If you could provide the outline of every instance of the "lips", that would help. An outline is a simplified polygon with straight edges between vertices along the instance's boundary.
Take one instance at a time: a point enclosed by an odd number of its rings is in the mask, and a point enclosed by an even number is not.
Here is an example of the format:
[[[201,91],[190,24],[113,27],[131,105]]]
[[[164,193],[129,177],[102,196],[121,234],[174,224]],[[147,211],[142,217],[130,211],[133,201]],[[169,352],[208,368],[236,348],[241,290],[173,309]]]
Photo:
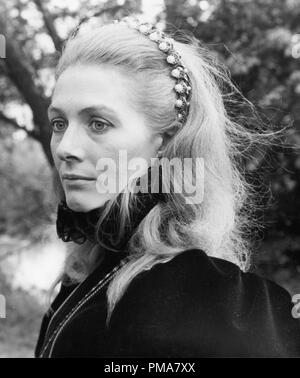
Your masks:
[[[63,180],[79,180],[94,181],[95,179],[96,178],[75,174],[63,174],[62,177]]]

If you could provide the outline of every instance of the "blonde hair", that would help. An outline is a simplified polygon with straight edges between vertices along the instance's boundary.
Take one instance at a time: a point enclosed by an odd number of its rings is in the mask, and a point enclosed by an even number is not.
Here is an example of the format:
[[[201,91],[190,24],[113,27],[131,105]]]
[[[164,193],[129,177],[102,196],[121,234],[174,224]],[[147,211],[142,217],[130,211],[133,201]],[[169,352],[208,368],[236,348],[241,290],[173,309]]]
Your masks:
[[[130,81],[129,95],[133,96],[133,105],[146,116],[149,124],[156,132],[173,134],[164,147],[163,156],[169,159],[176,157],[182,159],[189,157],[194,160],[198,157],[204,159],[204,197],[200,204],[185,204],[186,193],[169,194],[166,202],[157,204],[141,222],[129,241],[128,248],[131,259],[118,273],[110,283],[107,291],[108,309],[107,323],[115,306],[132,280],[141,272],[151,268],[158,263],[166,262],[186,249],[199,248],[211,256],[227,260],[237,265],[245,272],[249,269],[251,261],[251,242],[249,232],[255,221],[253,211],[253,188],[246,180],[239,165],[247,154],[247,148],[255,142],[267,143],[268,135],[261,130],[257,131],[248,129],[228,115],[225,105],[233,106],[237,105],[236,94],[251,109],[252,105],[243,97],[232,83],[226,70],[216,61],[215,56],[206,50],[192,35],[181,34],[181,41],[175,41],[175,47],[189,71],[192,84],[192,94],[189,115],[183,127],[179,128],[174,112],[175,94],[173,89],[175,80],[170,77],[170,70],[165,61],[165,55],[158,49],[156,44],[134,30],[119,24],[108,24],[79,34],[73,39],[67,41],[57,68],[56,79],[70,66],[91,64],[108,66],[125,72]],[[85,245],[80,246],[70,241],[68,244],[69,256],[66,261],[64,273],[74,282],[82,282],[94,268],[101,251],[101,246]],[[135,195],[125,191],[120,214],[120,238],[125,224],[129,220],[129,210]],[[107,210],[113,205],[115,198],[107,204]],[[105,213],[97,224],[100,228]]]

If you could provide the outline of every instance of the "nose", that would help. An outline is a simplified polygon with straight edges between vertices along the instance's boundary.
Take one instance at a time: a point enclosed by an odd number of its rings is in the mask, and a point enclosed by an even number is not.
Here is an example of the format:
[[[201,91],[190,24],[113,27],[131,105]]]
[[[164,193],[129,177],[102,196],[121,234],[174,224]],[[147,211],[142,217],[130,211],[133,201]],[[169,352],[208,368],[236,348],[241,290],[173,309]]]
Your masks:
[[[82,135],[80,126],[74,125],[69,124],[67,128],[57,146],[56,151],[57,157],[61,160],[69,160],[73,159],[81,161],[84,159],[84,135]]]

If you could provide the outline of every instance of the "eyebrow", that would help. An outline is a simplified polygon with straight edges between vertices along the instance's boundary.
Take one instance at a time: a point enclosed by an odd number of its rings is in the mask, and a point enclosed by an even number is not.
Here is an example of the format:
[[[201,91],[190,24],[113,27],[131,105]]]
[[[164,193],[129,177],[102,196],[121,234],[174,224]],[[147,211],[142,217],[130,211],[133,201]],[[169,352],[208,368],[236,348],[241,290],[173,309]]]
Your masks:
[[[96,105],[98,106],[93,106],[87,107],[81,110],[80,110],[78,114],[81,115],[95,113],[101,112],[105,113],[110,116],[112,116],[116,120],[120,122],[119,118],[117,114],[112,108],[108,107],[105,105]],[[51,111],[64,114],[66,113],[61,109],[50,104],[50,105],[48,108],[48,116]]]

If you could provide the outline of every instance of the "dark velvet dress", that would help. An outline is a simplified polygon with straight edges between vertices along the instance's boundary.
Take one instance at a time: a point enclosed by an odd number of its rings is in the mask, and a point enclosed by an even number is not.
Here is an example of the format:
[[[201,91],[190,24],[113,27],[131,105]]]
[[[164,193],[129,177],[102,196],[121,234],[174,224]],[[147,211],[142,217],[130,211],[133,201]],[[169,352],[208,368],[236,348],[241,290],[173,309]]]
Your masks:
[[[191,249],[182,252],[166,263],[159,263],[150,269],[141,273],[134,278],[113,311],[109,326],[106,327],[107,304],[106,291],[109,281],[99,285],[103,278],[127,256],[126,250],[117,253],[107,250],[102,261],[83,283],[69,287],[62,284],[59,293],[52,304],[53,316],[49,312],[44,316],[34,356],[43,358],[54,357],[153,357],[157,358],[184,357],[194,358],[207,357],[300,357],[300,322],[292,316],[292,303],[290,295],[282,288],[273,282],[263,279],[251,273],[243,273],[236,265],[221,259],[209,257],[200,249]],[[144,215],[156,202],[144,207]],[[58,229],[60,238],[67,228],[60,229],[61,223]],[[135,216],[136,222],[139,222],[142,216]],[[125,244],[130,236],[128,230]]]
[[[64,325],[52,342],[44,351],[46,342],[57,330],[73,308],[86,294],[120,259],[117,255],[108,253],[102,266],[95,270],[81,286],[68,287],[62,285],[60,292],[51,306],[55,312],[64,300],[65,304],[55,314],[49,327],[50,315],[44,317],[36,350],[36,356],[49,357],[214,357],[300,357],[300,323],[291,315],[292,305],[290,295],[275,283],[262,279],[251,273],[243,273],[233,264],[220,259],[208,257],[203,251],[194,249],[185,251],[166,263],[158,264],[151,269],[140,274],[134,279],[113,312],[109,327],[105,329],[106,307],[106,289],[102,289],[85,303]]]

